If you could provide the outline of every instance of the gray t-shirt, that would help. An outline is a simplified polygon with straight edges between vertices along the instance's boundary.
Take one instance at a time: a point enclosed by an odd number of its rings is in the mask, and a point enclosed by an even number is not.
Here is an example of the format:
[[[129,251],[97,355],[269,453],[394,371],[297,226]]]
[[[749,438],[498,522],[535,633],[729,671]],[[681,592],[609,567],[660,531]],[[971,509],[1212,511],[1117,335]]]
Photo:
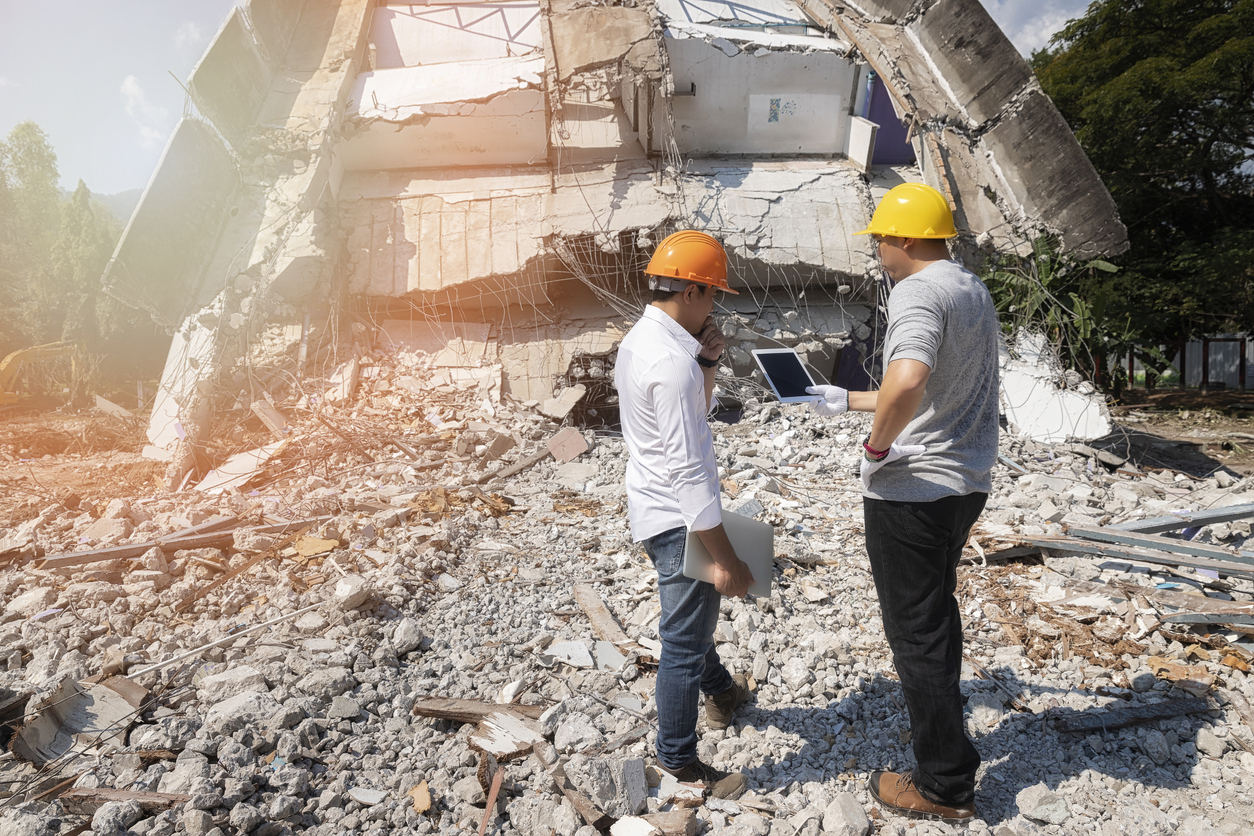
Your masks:
[[[894,501],[929,502],[948,496],[989,491],[998,447],[998,321],[989,290],[974,274],[952,261],[936,262],[897,284],[891,292],[888,305],[888,327],[884,351],[884,369],[895,359],[913,359],[927,364],[931,371],[918,412],[895,442],[900,445],[922,444],[926,452],[889,463],[872,475],[869,497]]]

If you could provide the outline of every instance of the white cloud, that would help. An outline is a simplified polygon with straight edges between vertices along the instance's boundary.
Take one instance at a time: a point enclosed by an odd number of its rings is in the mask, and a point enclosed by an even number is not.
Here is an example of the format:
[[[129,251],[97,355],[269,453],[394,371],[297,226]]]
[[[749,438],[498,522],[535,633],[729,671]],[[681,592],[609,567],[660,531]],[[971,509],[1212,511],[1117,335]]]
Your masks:
[[[204,37],[199,25],[193,21],[187,21],[180,25],[176,31],[174,37],[175,46],[181,49],[186,47],[195,46],[203,42]]]
[[[9,88],[14,88],[19,86],[18,83],[6,77],[0,77],[0,89]]]
[[[139,132],[141,149],[152,150],[161,147],[168,135],[167,128],[168,112],[165,108],[151,103],[135,76],[129,75],[123,82],[120,89],[126,100],[125,111],[135,124]]]
[[[1047,45],[1051,37],[1065,26],[1068,21],[1082,16],[1088,8],[1089,0],[996,0],[981,0],[986,9],[1007,36],[1025,56]]]

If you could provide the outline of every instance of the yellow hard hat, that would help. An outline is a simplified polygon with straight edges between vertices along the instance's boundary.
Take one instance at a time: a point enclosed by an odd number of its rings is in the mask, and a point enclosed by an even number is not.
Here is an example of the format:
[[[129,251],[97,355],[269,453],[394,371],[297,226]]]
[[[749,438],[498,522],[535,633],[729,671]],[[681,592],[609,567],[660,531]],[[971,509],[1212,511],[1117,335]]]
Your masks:
[[[892,188],[879,203],[867,228],[854,234],[873,234],[906,238],[945,239],[957,236],[951,210],[944,196],[934,188],[922,183],[905,183]]]
[[[648,275],[664,278],[671,278],[708,285],[733,294],[739,294],[727,285],[727,258],[724,249],[716,239],[705,233],[693,230],[686,230],[674,233],[663,240],[657,248],[644,272]]]

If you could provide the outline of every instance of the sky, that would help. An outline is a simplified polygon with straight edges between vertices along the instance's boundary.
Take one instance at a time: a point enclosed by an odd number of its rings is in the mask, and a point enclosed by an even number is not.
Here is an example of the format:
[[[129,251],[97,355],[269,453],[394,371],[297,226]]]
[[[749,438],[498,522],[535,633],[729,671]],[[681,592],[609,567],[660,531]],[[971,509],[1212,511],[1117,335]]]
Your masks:
[[[109,194],[146,186],[171,132],[184,110],[186,98],[182,85],[233,7],[235,0],[0,0],[0,138],[22,121],[33,120],[45,131],[57,155],[63,189],[73,189],[81,178],[94,193]],[[980,0],[1024,55],[1046,44],[1050,36],[1087,7],[1087,0]]]

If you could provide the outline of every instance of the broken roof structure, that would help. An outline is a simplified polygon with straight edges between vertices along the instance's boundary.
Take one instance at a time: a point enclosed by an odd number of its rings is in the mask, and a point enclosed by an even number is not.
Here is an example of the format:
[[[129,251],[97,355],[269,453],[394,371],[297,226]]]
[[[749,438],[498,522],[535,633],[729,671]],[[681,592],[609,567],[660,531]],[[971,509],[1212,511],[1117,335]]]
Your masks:
[[[744,372],[754,346],[797,346],[821,377],[849,381],[873,364],[877,270],[868,240],[856,238],[880,193],[905,179],[923,179],[950,197],[966,251],[1012,249],[1047,231],[1077,254],[1116,253],[1127,240],[1106,189],[1027,66],[976,0],[841,4],[818,0],[664,0],[636,5],[594,5],[574,0],[406,4],[358,0],[252,0],[233,10],[188,81],[198,113],[179,124],[105,273],[111,293],[148,311],[174,335],[149,429],[149,455],[169,461],[172,487],[197,468],[196,443],[210,433],[215,413],[277,387],[299,388],[315,408],[324,397],[306,378],[370,350],[373,340],[422,351],[436,364],[498,370],[497,396],[542,401],[579,369],[605,380],[605,360],[642,303],[639,269],[659,237],[676,228],[703,228],[725,241],[741,296],[727,302],[730,363]]]

